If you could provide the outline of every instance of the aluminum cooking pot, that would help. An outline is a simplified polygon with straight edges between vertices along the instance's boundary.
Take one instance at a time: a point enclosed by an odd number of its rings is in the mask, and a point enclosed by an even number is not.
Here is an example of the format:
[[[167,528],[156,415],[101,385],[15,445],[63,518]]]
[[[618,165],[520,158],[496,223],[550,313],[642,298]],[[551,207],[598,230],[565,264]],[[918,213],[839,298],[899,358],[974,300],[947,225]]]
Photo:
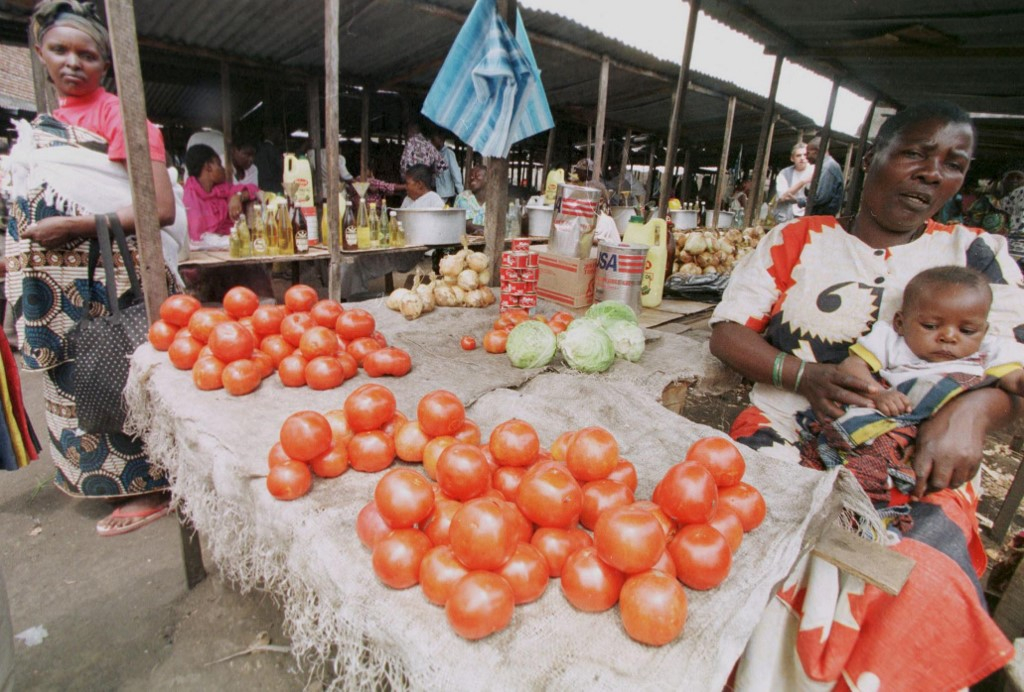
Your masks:
[[[397,220],[402,223],[405,233],[406,245],[452,245],[459,244],[466,229],[466,214],[464,209],[397,209]]]

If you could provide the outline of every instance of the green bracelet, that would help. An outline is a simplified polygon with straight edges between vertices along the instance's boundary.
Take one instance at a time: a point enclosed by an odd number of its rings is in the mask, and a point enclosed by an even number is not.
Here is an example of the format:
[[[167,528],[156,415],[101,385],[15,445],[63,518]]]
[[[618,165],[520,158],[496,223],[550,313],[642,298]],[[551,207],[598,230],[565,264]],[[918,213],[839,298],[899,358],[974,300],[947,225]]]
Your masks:
[[[782,389],[782,372],[785,359],[787,355],[785,352],[780,352],[776,357],[773,364],[771,377],[772,379],[773,386]]]
[[[799,386],[803,375],[805,370],[806,362],[801,359],[793,387],[793,391],[794,393],[798,392]]]

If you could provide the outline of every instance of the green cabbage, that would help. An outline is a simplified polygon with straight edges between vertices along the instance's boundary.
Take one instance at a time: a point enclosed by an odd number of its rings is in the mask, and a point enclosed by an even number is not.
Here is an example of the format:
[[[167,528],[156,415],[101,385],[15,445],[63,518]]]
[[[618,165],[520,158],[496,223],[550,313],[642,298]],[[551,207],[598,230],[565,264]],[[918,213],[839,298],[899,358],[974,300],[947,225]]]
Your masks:
[[[605,330],[590,320],[573,320],[583,323],[570,330],[565,331],[559,335],[559,348],[566,363],[574,369],[581,372],[594,373],[605,372],[612,364],[615,357],[615,350],[612,343]]]
[[[536,320],[527,320],[515,326],[508,335],[506,346],[506,352],[512,364],[519,368],[531,368],[542,367],[548,364],[554,356],[556,349],[556,338],[554,333],[548,325]]]
[[[581,318],[577,318],[568,323],[565,331],[570,331],[577,328],[590,326],[593,327],[603,328],[603,326],[599,320],[582,317]]]
[[[612,342],[616,355],[632,362],[637,362],[643,354],[645,347],[645,340],[642,328],[635,324],[621,320],[608,325],[605,330]]]
[[[633,324],[637,324],[637,317],[631,308],[622,301],[612,300],[606,300],[594,305],[587,310],[584,317],[590,319],[594,319],[600,322],[602,326],[606,328],[611,324],[618,321],[626,321]]]

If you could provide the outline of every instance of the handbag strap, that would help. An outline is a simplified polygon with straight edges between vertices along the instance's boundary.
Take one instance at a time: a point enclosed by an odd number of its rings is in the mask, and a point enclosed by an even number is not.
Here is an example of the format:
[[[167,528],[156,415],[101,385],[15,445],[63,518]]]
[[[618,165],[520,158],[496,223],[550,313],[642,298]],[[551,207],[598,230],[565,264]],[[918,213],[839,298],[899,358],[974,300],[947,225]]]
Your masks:
[[[88,268],[88,296],[85,302],[84,318],[90,314],[95,274],[99,257],[103,257],[107,296],[111,314],[117,318],[120,314],[117,292],[116,279],[111,239],[111,234],[113,234],[121,254],[123,263],[128,274],[132,292],[135,300],[139,300],[143,295],[131,256],[128,250],[124,231],[116,214],[95,215],[96,231],[96,239],[90,241]]]

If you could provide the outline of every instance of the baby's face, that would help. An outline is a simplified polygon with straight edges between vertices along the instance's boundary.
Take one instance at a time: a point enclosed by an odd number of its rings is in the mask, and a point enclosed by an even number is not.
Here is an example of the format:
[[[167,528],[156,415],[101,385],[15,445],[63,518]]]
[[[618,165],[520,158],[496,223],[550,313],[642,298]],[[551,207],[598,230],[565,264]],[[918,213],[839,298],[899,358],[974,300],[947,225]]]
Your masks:
[[[988,328],[987,318],[990,302],[989,294],[974,287],[954,285],[930,288],[917,298],[913,304],[895,315],[893,325],[897,333],[903,336],[910,350],[917,356],[928,362],[950,361],[966,357],[978,351]]]

